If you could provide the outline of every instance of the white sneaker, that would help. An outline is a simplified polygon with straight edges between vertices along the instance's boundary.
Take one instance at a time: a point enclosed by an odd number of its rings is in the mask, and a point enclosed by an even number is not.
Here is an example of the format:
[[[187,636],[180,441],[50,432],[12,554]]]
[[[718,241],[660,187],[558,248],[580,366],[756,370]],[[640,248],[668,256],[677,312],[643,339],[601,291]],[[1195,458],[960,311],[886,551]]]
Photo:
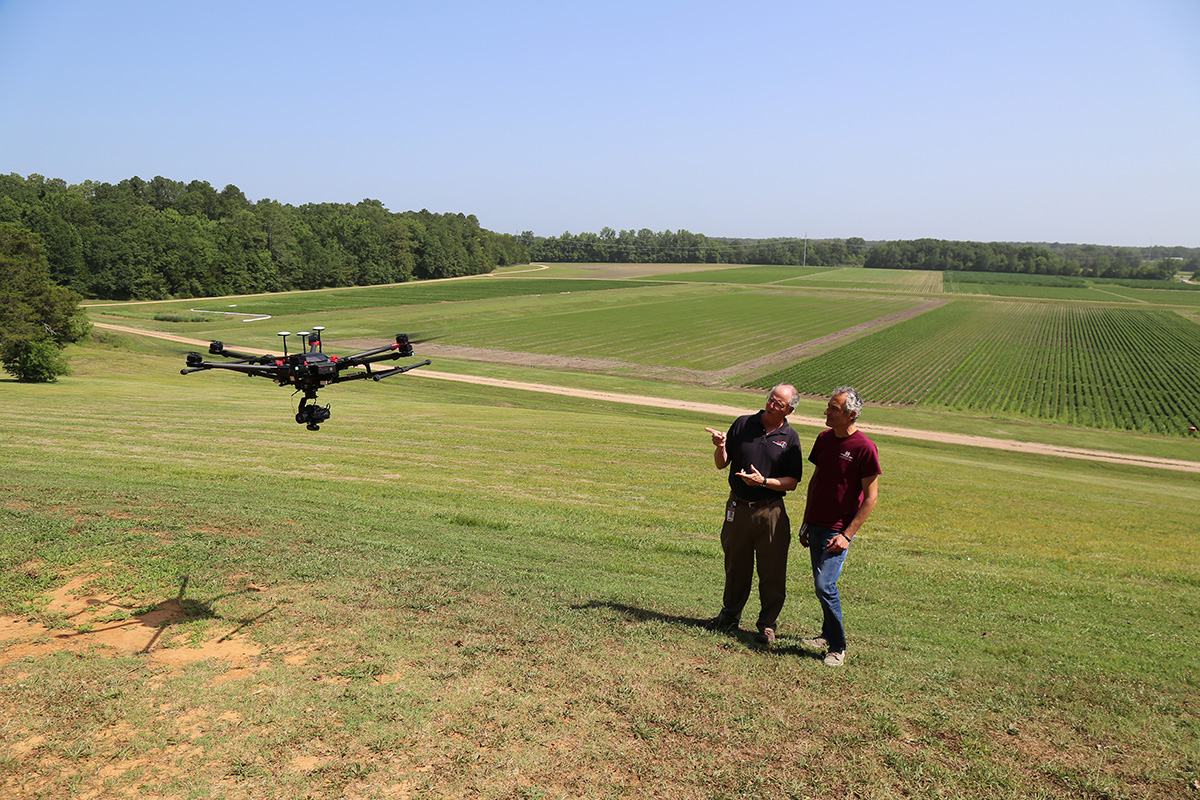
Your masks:
[[[834,667],[839,667],[843,665],[845,656],[845,651],[830,651],[825,657],[823,662],[825,666]]]
[[[828,643],[826,639],[822,637],[817,637],[802,639],[801,643],[803,646],[815,649],[825,649],[828,647]]]

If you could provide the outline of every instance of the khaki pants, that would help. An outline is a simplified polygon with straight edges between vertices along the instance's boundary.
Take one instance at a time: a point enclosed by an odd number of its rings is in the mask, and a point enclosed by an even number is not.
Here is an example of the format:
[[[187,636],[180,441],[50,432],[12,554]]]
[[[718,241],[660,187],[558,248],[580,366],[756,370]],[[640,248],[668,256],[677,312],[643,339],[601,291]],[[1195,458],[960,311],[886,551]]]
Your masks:
[[[789,519],[782,499],[769,505],[752,508],[743,501],[735,501],[731,496],[726,505],[726,519],[722,527],[721,538],[725,567],[724,614],[739,619],[750,594],[756,561],[761,608],[757,622],[758,629],[775,628],[785,600],[787,559],[791,536]]]

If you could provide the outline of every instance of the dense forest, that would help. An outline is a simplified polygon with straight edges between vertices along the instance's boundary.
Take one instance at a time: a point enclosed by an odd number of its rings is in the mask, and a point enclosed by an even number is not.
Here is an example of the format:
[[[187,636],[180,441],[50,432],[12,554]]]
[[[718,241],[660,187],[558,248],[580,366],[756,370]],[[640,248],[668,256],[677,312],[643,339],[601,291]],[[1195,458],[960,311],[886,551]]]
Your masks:
[[[1088,277],[1171,279],[1179,271],[1200,271],[1200,248],[1134,248],[1082,245],[955,242],[930,239],[869,243],[863,239],[721,238],[686,231],[616,230],[542,237],[526,231],[517,236],[484,230],[474,215],[389,211],[376,199],[353,204],[315,203],[297,207],[266,199],[252,203],[232,184],[219,191],[204,181],[179,182],[158,176],[149,181],[134,177],[112,184],[89,181],[73,186],[60,179],[0,174],[0,221],[35,232],[39,238],[54,282],[87,297],[110,299],[158,299],[389,283],[487,273],[499,266],[536,261],[580,263],[684,263],[837,266],[1040,274]]]
[[[148,182],[136,177],[114,184],[90,182],[69,186],[63,180],[0,174],[0,221],[30,230],[39,235],[54,281],[87,297],[113,299],[154,299],[402,282],[412,279],[449,277],[489,272],[498,266],[526,261],[529,257],[514,236],[484,230],[473,215],[389,211],[377,200],[364,200],[356,205],[327,203],[293,206],[266,199],[252,204],[235,185],[217,191],[204,180],[184,184],[158,176]]]

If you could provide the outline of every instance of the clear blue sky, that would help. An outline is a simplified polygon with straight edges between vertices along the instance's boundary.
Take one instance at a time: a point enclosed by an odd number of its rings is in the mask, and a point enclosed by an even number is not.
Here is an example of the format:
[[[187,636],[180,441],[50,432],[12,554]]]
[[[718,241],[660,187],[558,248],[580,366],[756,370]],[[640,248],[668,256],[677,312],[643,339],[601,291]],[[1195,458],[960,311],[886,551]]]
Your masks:
[[[253,201],[269,197],[286,203],[382,201],[389,209],[475,214],[486,229],[544,235],[613,229],[688,230],[713,236],[915,238],[1200,246],[1200,2],[1196,0],[1117,0],[682,2],[647,0],[508,2],[267,1],[0,0],[0,173],[115,182],[133,175],[236,185]]]

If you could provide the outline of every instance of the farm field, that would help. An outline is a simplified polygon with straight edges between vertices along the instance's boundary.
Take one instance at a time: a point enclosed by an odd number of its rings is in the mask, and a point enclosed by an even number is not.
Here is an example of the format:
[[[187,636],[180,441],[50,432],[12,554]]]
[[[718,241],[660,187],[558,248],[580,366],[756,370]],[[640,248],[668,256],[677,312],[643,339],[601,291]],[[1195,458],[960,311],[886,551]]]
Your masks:
[[[1200,779],[1198,708],[1200,545],[1194,533],[1200,476],[877,437],[884,458],[883,501],[856,543],[842,580],[853,649],[843,670],[829,670],[798,643],[819,622],[799,552],[794,552],[782,636],[774,649],[700,628],[717,603],[722,475],[713,470],[705,425],[728,423],[683,409],[650,408],[408,377],[329,388],[335,417],[314,434],[293,423],[287,391],[227,374],[178,375],[182,355],[168,342],[107,334],[70,354],[75,374],[49,386],[2,383],[8,414],[0,489],[0,785],[12,797],[449,797],[1178,797]],[[603,373],[578,373],[587,383],[705,398],[761,397]],[[868,408],[864,429],[877,417],[929,412]],[[300,316],[266,323],[296,329]]]
[[[1030,276],[993,276],[977,286],[1018,287],[1023,297],[954,295],[941,292],[941,273],[848,269],[824,272],[861,280],[813,282],[812,277],[783,278],[785,266],[688,270],[673,264],[658,280],[646,280],[651,265],[637,265],[638,279],[620,278],[630,265],[581,267],[588,279],[540,278],[540,265],[513,277],[493,276],[390,287],[330,290],[253,298],[226,298],[229,309],[280,315],[305,314],[307,324],[325,323],[329,341],[377,339],[396,326],[428,345],[427,352],[446,356],[662,378],[713,387],[763,386],[779,379],[795,382],[804,392],[819,396],[837,384],[859,383],[869,402],[968,412],[991,418],[1182,436],[1200,419],[1200,327],[1179,300],[1200,296],[1195,291],[1142,289],[1105,283],[1100,303],[1081,300],[1098,289],[1039,283]],[[193,337],[243,342],[255,327],[216,316],[190,323],[159,322],[153,318],[199,306],[193,301],[95,306],[96,319],[123,319],[162,330],[186,331]],[[692,274],[724,276],[720,282],[678,280]]]
[[[639,283],[631,281],[591,281],[542,278],[533,286],[512,277],[506,280],[488,281],[486,277],[469,281],[444,280],[375,287],[355,287],[351,292],[335,289],[236,297],[237,303],[215,302],[211,299],[153,302],[115,303],[107,301],[88,305],[109,315],[149,318],[163,312],[190,313],[193,307],[216,314],[233,314],[247,312],[256,315],[316,314],[346,309],[355,310],[367,307],[393,307],[401,306],[559,293],[599,291],[608,289],[637,287]]]
[[[1054,276],[1002,273],[947,272],[944,278],[946,291],[953,293],[1051,300],[1077,300],[1098,302],[1136,302],[1162,306],[1192,308],[1200,305],[1200,285],[1117,279],[1090,279]]]
[[[348,324],[326,325],[332,338],[377,335],[397,325],[411,334],[437,343],[557,355],[602,358],[632,365],[654,365],[695,370],[720,369],[916,306],[922,301],[909,297],[848,297],[833,308],[825,298],[811,298],[795,291],[762,292],[736,287],[631,283],[610,285],[602,281],[577,281],[584,286],[599,284],[605,291],[543,293],[537,290],[543,283],[533,278],[489,281],[488,288],[514,283],[511,295],[476,300],[469,291],[464,301],[431,305],[376,300],[376,292],[348,292],[337,303],[367,303]],[[153,318],[185,304],[176,302],[94,308],[96,319],[121,318],[161,330],[185,331],[194,336],[240,341],[267,322],[250,325],[214,316],[206,322],[186,325],[156,324]],[[300,293],[276,299],[237,298],[236,310],[259,313],[303,314],[322,301],[320,294]],[[324,320],[323,314],[308,314],[309,321]],[[758,322],[753,328],[745,323],[749,316]],[[454,284],[444,284],[442,291],[450,291]]]
[[[669,273],[661,277],[671,280],[695,282],[712,282],[716,283],[727,282],[738,284],[769,284],[795,280],[799,278],[830,273],[836,270],[824,267],[814,267],[804,268],[792,266],[746,266],[700,270],[702,271]]]
[[[931,271],[894,270],[851,268],[837,268],[810,275],[804,275],[781,282],[781,285],[796,285],[810,287],[872,289],[884,289],[890,292],[915,292],[929,294],[936,294],[943,291],[943,273]]]

